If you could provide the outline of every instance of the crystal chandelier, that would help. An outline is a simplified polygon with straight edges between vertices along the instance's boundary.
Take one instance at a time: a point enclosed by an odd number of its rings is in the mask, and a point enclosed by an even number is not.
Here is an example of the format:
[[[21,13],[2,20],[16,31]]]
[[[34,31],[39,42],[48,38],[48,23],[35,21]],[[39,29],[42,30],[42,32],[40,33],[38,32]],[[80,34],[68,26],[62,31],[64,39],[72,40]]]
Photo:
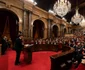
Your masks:
[[[66,15],[71,9],[71,3],[69,1],[65,0],[57,0],[59,1],[55,3],[53,7],[54,12],[59,16],[62,17]]]
[[[85,19],[84,17],[82,21],[81,21],[79,25],[82,27],[85,27]]]
[[[75,14],[71,19],[72,22],[76,24],[80,23],[82,21],[83,17],[83,16],[79,14],[78,9],[77,7],[76,9],[76,13]]]

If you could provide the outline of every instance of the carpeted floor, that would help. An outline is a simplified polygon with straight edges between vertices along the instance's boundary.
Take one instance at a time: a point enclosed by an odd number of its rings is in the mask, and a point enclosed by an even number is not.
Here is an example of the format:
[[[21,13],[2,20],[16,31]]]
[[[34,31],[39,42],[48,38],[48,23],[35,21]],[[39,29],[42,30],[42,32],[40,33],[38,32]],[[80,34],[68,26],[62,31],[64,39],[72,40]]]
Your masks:
[[[14,65],[15,59],[15,55],[16,55],[15,51],[11,50],[9,50],[6,55],[1,56],[0,59],[0,70],[50,70],[50,64],[51,66],[50,57],[51,55],[58,54],[62,52],[55,52],[47,51],[33,52],[32,55],[33,53],[32,59],[32,63],[31,64],[27,64],[22,60],[24,59],[23,56],[24,58],[23,52],[22,52],[20,60],[21,62],[21,64],[16,66]],[[71,70],[85,70],[85,65],[81,64],[77,67],[79,68],[74,69],[73,67]]]
[[[35,52],[31,53],[33,54],[32,59],[32,63],[31,64],[27,64],[22,60],[24,59],[23,56],[24,58],[23,52],[22,52],[20,60],[21,62],[21,64],[16,66],[14,65],[15,57],[16,54],[15,51],[11,50],[9,50],[6,55],[0,57],[0,70],[50,70],[50,64],[51,64],[50,60],[50,56],[55,54],[59,54],[61,52],[55,52],[47,51]]]

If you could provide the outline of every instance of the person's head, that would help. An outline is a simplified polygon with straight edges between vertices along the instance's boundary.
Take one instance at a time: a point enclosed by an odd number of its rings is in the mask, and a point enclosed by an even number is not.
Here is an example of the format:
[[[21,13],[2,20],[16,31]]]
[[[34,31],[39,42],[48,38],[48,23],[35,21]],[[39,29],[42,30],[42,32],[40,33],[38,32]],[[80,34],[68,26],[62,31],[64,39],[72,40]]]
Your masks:
[[[22,39],[23,37],[23,35],[19,35],[19,38]]]
[[[6,36],[2,37],[5,39],[3,40],[7,40],[7,37]]]

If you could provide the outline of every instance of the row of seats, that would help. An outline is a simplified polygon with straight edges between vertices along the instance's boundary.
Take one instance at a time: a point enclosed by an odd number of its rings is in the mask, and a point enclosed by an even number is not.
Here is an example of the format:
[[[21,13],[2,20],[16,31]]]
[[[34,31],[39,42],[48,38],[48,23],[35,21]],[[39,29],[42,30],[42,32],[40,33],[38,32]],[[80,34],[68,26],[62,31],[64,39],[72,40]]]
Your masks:
[[[62,54],[53,55],[50,57],[51,61],[51,70],[69,70],[72,64],[72,59],[74,51],[75,50],[71,48],[70,50],[60,53]]]

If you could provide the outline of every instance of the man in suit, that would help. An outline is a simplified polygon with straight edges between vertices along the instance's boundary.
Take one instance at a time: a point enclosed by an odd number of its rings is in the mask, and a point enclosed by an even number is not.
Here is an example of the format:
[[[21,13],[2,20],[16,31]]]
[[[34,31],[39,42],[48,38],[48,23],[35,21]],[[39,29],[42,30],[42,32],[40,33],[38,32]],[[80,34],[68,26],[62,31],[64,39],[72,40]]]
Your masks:
[[[23,38],[23,36],[21,35],[19,35],[15,42],[15,46],[13,47],[15,47],[16,55],[15,65],[16,65],[20,64],[20,60],[19,62],[21,52],[24,45],[22,40]]]
[[[4,55],[6,51],[8,46],[7,37],[5,35],[2,39],[2,45],[1,50],[1,54]]]

